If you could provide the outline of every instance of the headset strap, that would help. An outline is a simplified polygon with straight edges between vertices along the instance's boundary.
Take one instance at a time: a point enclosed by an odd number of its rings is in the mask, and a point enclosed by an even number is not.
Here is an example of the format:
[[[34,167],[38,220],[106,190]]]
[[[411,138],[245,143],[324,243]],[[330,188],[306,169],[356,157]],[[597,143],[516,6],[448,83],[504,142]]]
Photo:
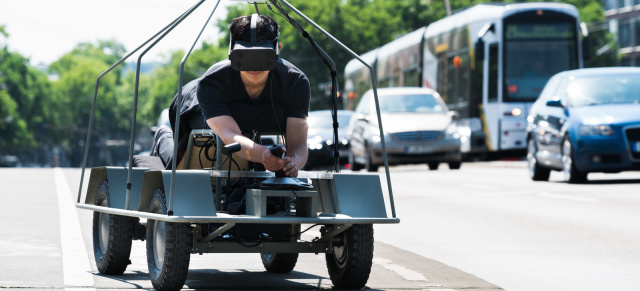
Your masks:
[[[257,26],[258,14],[252,14],[251,19],[251,43],[256,43],[257,41]]]

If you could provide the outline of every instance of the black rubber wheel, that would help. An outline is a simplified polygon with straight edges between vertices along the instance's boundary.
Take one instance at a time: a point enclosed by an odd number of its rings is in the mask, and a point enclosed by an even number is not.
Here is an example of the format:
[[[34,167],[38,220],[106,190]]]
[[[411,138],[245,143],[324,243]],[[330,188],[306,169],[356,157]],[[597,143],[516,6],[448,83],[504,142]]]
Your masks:
[[[536,157],[537,149],[534,140],[530,139],[528,143],[527,154],[527,158],[529,174],[533,181],[548,181],[550,176],[551,169],[542,167],[538,162]]]
[[[261,259],[264,266],[267,271],[273,273],[286,273],[291,272],[294,268],[297,262],[298,257],[299,253],[261,253]]]
[[[133,237],[133,221],[128,217],[98,212],[94,212],[93,219],[93,246],[96,265],[100,274],[113,275],[118,275],[123,274],[130,262],[130,256]],[[106,207],[110,207],[110,198],[108,182],[105,180],[100,185],[96,193],[96,205]]]
[[[569,136],[565,136],[562,147],[562,157],[563,171],[565,179],[568,183],[583,183],[587,181],[587,173],[581,171],[576,167],[575,158],[572,148],[572,144],[570,140]]]
[[[364,167],[363,165],[356,162],[352,151],[350,150],[348,155],[349,161],[349,163],[351,166],[352,171],[360,171]]]
[[[430,162],[426,165],[428,165],[429,170],[437,170],[439,166],[439,163],[435,162]]]
[[[369,225],[354,225],[339,235],[334,239],[333,252],[325,254],[329,276],[336,289],[360,289],[364,287],[368,280],[371,271],[374,247],[373,226]]]
[[[364,165],[365,169],[369,172],[377,172],[378,170],[378,165],[373,164],[371,156],[371,151],[365,145],[365,154],[366,164]]]
[[[461,165],[461,162],[450,162],[448,163],[449,169],[453,170],[457,170],[460,169]]]
[[[190,224],[186,223],[173,223],[148,219],[147,223],[146,242],[148,268],[151,281],[154,288],[159,291],[181,290],[186,280],[190,261],[190,255],[192,247],[192,234]],[[160,214],[167,214],[167,206],[163,188],[160,188],[155,191],[149,207],[149,212]]]

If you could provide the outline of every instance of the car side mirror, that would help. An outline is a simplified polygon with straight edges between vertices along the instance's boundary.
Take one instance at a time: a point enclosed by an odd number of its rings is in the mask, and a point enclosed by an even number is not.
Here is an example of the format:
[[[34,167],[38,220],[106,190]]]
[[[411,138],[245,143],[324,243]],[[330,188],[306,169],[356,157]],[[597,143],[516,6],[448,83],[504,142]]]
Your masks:
[[[460,115],[458,111],[450,111],[447,113],[450,118],[455,121],[455,120],[459,120],[460,119]]]
[[[560,100],[551,100],[546,103],[546,106],[552,107],[556,107],[563,108],[564,106]]]

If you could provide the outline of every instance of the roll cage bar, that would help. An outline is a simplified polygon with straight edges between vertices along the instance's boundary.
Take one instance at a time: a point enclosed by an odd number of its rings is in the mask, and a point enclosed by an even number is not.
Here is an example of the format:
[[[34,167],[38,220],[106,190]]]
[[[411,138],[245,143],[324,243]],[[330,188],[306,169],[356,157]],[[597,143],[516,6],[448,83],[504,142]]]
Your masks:
[[[370,70],[371,79],[377,115],[387,183],[391,209],[393,218],[396,218],[395,208],[388,161],[377,91],[377,83],[373,68],[350,49],[290,4],[285,0],[264,0],[260,1],[248,1],[253,3],[258,13],[257,2],[265,2],[268,8],[273,10],[271,5],[277,9],[284,18],[310,42],[314,50],[320,56],[331,71],[332,83],[331,99],[334,133],[334,139],[337,139],[337,107],[336,100],[338,88],[336,78],[337,74],[334,62],[298,23],[289,16],[282,6],[284,5],[326,36],[354,58],[359,61]],[[129,209],[133,164],[133,155],[136,130],[136,120],[138,97],[139,81],[141,62],[144,55],[176,27],[194,11],[202,5],[206,0],[200,0],[139,46],[110,67],[97,77],[93,99],[86,141],[81,176],[77,200],[79,204],[81,198],[95,114],[99,87],[101,78],[111,71],[145,46],[147,47],[138,58],[136,67],[135,86],[131,128],[131,138],[129,150],[129,159],[125,210]],[[217,0],[216,4],[204,25],[189,50],[182,58],[179,71],[178,97],[177,104],[182,104],[183,71],[185,63],[206,27],[209,23],[221,0]],[[172,163],[171,184],[169,194],[167,215],[173,215],[173,201],[175,189],[175,180],[177,160],[173,159]],[[178,144],[180,118],[177,110],[174,138],[174,144]],[[335,148],[333,171],[339,172],[337,164],[338,153],[337,148],[338,143],[334,142]],[[174,157],[177,157],[177,147],[174,147]],[[227,0],[233,2],[247,2],[240,0]]]

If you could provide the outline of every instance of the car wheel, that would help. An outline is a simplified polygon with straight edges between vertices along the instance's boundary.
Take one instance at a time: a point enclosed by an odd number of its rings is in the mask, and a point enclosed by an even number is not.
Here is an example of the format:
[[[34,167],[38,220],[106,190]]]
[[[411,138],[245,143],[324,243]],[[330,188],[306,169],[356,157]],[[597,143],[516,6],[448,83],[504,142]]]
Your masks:
[[[364,167],[365,167],[367,171],[372,172],[377,172],[378,168],[378,165],[373,164],[371,156],[371,151],[365,145],[365,157],[366,163]]]
[[[348,155],[349,163],[351,166],[352,171],[360,171],[362,168],[363,170],[363,165],[356,162],[354,156],[353,152],[354,151],[350,150]]]
[[[427,163],[429,170],[437,170],[439,166],[439,163],[435,162],[430,162],[428,163]]]
[[[534,181],[548,181],[550,176],[551,169],[540,166],[537,160],[536,155],[537,151],[536,147],[535,142],[533,138],[528,141],[527,156],[528,168],[530,177]]]
[[[562,157],[563,171],[565,179],[568,183],[582,183],[587,181],[587,173],[579,171],[576,166],[575,157],[573,153],[572,146],[569,136],[566,136],[563,141],[562,152]]]
[[[450,162],[448,163],[449,169],[453,170],[457,170],[460,169],[461,165],[461,162]]]

